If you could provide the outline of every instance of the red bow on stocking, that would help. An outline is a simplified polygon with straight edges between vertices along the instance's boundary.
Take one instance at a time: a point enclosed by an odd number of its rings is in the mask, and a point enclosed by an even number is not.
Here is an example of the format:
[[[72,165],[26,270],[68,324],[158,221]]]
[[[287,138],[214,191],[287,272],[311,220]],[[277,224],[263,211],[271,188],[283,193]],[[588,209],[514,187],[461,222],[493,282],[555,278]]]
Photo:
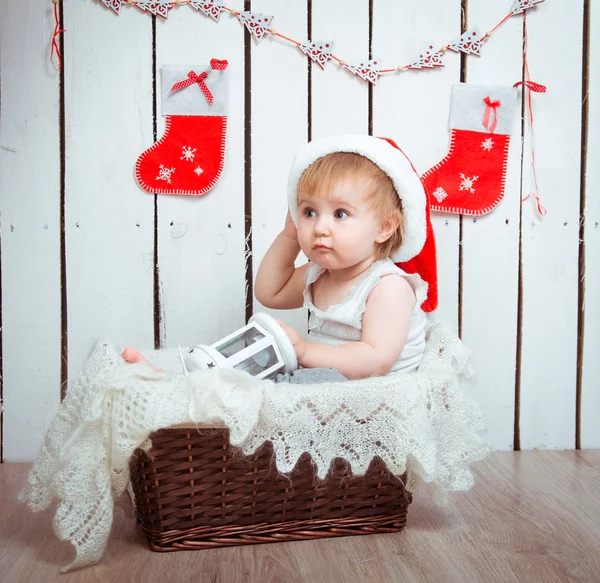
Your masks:
[[[213,98],[212,94],[204,81],[208,75],[207,70],[198,75],[193,71],[188,72],[188,79],[179,82],[174,84],[170,91],[173,92],[182,89],[191,85],[197,83],[204,94],[210,106],[212,106],[213,102]],[[228,60],[223,60],[211,59],[210,64],[212,70],[225,70],[228,65]]]
[[[174,84],[170,91],[176,91],[182,89],[191,85],[197,83],[204,94],[209,104],[212,105],[213,101],[213,97],[212,94],[207,86],[204,81],[209,74],[205,71],[198,75],[193,71],[188,72],[188,79],[179,82]]]
[[[497,109],[501,104],[500,100],[495,101],[491,101],[490,97],[488,96],[483,99],[486,106],[484,113],[483,122],[483,126],[491,133],[493,133],[497,125],[498,120],[497,113]],[[494,119],[490,127],[490,118],[493,111]]]

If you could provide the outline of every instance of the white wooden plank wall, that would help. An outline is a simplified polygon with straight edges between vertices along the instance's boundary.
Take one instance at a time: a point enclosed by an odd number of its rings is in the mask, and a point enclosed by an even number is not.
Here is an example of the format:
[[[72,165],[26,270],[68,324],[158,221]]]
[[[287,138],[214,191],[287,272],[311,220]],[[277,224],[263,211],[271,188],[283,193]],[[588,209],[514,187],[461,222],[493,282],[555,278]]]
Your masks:
[[[299,49],[275,36],[270,35],[258,44],[252,39],[251,84],[252,114],[251,118],[252,180],[252,265],[254,278],[261,260],[273,240],[283,229],[287,212],[287,175],[295,154],[308,141],[308,66]],[[294,39],[307,39],[307,0],[294,0],[286,3],[285,11],[277,0],[253,2],[253,9],[266,14],[275,14],[277,21],[272,24],[275,29]],[[254,300],[253,311],[265,311],[295,327],[300,332],[306,331],[307,310],[299,309],[286,311],[268,310]],[[297,260],[297,266],[307,261],[303,255]],[[313,69],[312,76],[317,75],[319,71]]]
[[[587,97],[588,113],[587,126],[588,132],[587,139],[586,192],[584,225],[585,249],[585,267],[584,348],[583,353],[581,407],[581,448],[592,448],[600,446],[600,424],[598,420],[600,409],[600,327],[600,245],[600,166],[598,162],[600,158],[600,106],[600,42],[600,5],[596,2],[590,4],[589,84]]]
[[[214,341],[242,325],[249,311],[264,309],[255,301],[246,306],[247,290],[268,247],[285,221],[287,173],[294,154],[310,138],[346,132],[369,133],[394,138],[422,173],[448,153],[451,86],[463,77],[469,83],[511,86],[522,78],[523,18],[513,17],[484,44],[480,58],[447,53],[443,70],[385,75],[373,89],[331,60],[324,71],[308,62],[297,48],[277,38],[247,39],[237,19],[225,13],[218,24],[187,6],[175,7],[166,22],[125,5],[118,17],[94,0],[64,0],[64,87],[49,62],[49,44],[53,27],[52,4],[24,0],[0,5],[0,254],[1,268],[2,459],[8,461],[33,460],[61,399],[61,348],[66,351],[70,380],[79,372],[97,337],[107,335],[120,346],[172,346]],[[600,173],[598,169],[600,109],[600,11],[587,0],[568,2],[548,0],[528,13],[529,63],[533,80],[549,86],[546,95],[534,94],[536,164],[540,194],[549,214],[541,220],[531,199],[521,206],[519,197],[532,189],[530,133],[525,126],[524,159],[521,165],[521,119],[514,124],[504,202],[493,212],[477,219],[439,214],[433,217],[438,247],[440,306],[434,318],[450,323],[471,350],[478,378],[467,391],[482,407],[488,423],[487,437],[496,449],[576,447],[600,447],[598,349],[600,341]],[[460,0],[408,2],[388,0],[252,0],[230,0],[229,8],[274,14],[273,28],[294,39],[334,40],[334,53],[348,62],[359,62],[372,53],[387,69],[411,61],[427,43],[444,44],[459,37],[464,7],[467,27],[490,28],[508,12],[511,1]],[[225,167],[214,189],[201,198],[146,194],[134,181],[136,158],[164,133],[165,121],[160,112],[160,69],[163,64],[202,65],[213,57],[229,60],[230,94]],[[582,169],[582,84],[584,80],[584,1],[589,10],[589,94],[587,98],[587,165]],[[580,311],[579,280],[581,170],[585,171],[585,311]],[[303,309],[275,314],[301,330],[306,325]],[[61,90],[64,97],[64,158],[61,163]],[[250,281],[246,281],[246,249],[252,251]],[[575,424],[578,392],[581,403],[580,425]],[[578,340],[578,319],[581,315],[584,335]],[[65,217],[64,240],[61,236],[61,211]],[[61,267],[61,241],[67,252]],[[61,164],[66,178],[61,192]],[[61,272],[67,285],[61,295]]]
[[[44,434],[60,404],[61,330],[60,301],[60,231],[58,111],[58,76],[48,60],[48,34],[55,24],[51,4],[42,6],[35,0],[3,3],[0,9],[0,210],[2,287],[2,392],[6,412],[3,416],[3,458],[9,461],[32,459],[37,453]]]
[[[519,236],[521,153],[521,121],[519,115],[514,121],[503,202],[496,210],[480,217],[464,217],[462,243],[462,337],[466,345],[473,348],[473,364],[478,378],[470,393],[472,398],[480,403],[488,425],[488,437],[496,449],[512,449],[514,444],[515,380],[517,350],[517,328],[519,257]],[[493,85],[512,87],[522,77],[522,17],[513,17],[494,33],[484,46],[481,59],[471,58],[466,61],[466,82],[475,85]],[[503,3],[494,3],[492,7],[486,0],[468,0],[467,28],[481,22],[492,26],[505,15],[506,7]],[[493,325],[481,325],[488,317],[493,321]]]
[[[534,97],[535,135],[535,154],[540,191],[544,206],[550,210],[543,220],[538,219],[531,199],[523,207],[522,238],[523,268],[523,307],[521,373],[521,448],[573,448],[575,444],[575,419],[577,354],[578,274],[581,134],[582,32],[583,0],[551,3],[552,8],[527,17],[528,34],[531,40],[528,52],[531,74],[549,87],[548,93],[539,98]],[[531,149],[527,138],[524,153],[523,193],[528,193],[531,186]]]
[[[162,346],[193,345],[202,342],[211,343],[245,324],[244,199],[244,34],[236,19],[224,12],[218,24],[189,6],[182,6],[171,10],[167,21],[156,18],[158,122],[158,138],[164,133],[165,119],[160,113],[160,68],[162,64],[187,64],[206,67],[211,58],[229,60],[230,93],[225,164],[221,176],[213,189],[201,197],[158,196],[158,259],[160,282],[160,318],[161,342]],[[243,1],[235,0],[227,3],[232,9],[243,10]],[[137,18],[147,16],[138,12]]]
[[[445,67],[422,75],[406,72],[383,77],[374,91],[374,134],[391,138],[403,149],[421,175],[447,154],[449,142],[448,121],[451,85],[460,81],[460,56],[448,51]],[[407,12],[403,3],[393,3],[377,0],[374,5],[373,55],[384,57],[384,68],[388,68],[409,63],[418,56],[428,43],[437,42],[442,45],[460,34],[461,20],[460,0],[452,0],[442,3],[431,0],[424,0],[418,10]],[[454,215],[433,215],[432,222],[435,231],[438,259],[439,306],[434,318],[447,322],[458,333],[459,218]],[[428,14],[429,18],[422,18],[420,14]]]
[[[79,373],[97,337],[107,336],[123,345],[148,346],[153,344],[153,245],[154,217],[153,200],[136,184],[133,169],[137,155],[152,142],[152,19],[140,19],[134,11],[124,9],[118,18],[98,2],[67,2],[64,6],[65,80],[66,168],[65,191],[66,285],[69,379]]]
[[[314,66],[312,77],[312,116],[311,133],[312,139],[343,133],[368,133],[368,85],[349,74],[333,61],[329,61],[324,72]],[[334,40],[333,53],[350,63],[360,62],[369,56],[369,0],[312,0],[312,40]]]

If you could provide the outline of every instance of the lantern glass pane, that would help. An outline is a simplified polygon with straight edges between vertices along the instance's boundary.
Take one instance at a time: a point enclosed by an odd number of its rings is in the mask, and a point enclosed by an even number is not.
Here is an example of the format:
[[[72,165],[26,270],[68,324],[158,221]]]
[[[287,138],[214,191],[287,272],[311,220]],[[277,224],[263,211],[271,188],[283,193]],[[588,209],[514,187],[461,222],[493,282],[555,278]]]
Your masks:
[[[255,376],[277,364],[278,362],[278,358],[272,345],[266,347],[259,352],[251,356],[234,366],[235,370],[243,370],[251,375]]]
[[[246,330],[241,334],[229,340],[225,343],[220,345],[215,348],[218,352],[226,358],[228,358],[265,337],[258,329],[253,327]]]

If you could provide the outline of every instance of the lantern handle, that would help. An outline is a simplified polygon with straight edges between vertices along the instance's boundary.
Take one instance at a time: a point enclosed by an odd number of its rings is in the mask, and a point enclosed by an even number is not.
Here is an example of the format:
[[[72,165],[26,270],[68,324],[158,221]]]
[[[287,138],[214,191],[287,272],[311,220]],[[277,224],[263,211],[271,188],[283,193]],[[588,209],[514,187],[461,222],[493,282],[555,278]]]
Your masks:
[[[186,366],[182,352],[181,348],[178,344],[178,350],[182,367],[183,371],[186,376],[188,376],[188,370]]]
[[[264,328],[268,333],[272,335],[280,350],[285,365],[284,372],[289,373],[297,369],[298,365],[296,354],[292,343],[284,330],[272,316],[264,312],[256,312],[249,320],[249,324],[255,322]]]

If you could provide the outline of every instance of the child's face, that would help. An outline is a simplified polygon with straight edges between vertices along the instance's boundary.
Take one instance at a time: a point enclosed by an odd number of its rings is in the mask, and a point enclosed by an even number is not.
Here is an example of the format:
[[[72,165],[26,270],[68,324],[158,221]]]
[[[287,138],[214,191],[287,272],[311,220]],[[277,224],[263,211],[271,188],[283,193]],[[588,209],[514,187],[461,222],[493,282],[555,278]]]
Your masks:
[[[342,269],[350,267],[375,256],[377,242],[381,243],[385,238],[382,234],[382,222],[376,211],[372,210],[364,199],[367,193],[367,183],[362,179],[348,180],[338,182],[329,192],[314,196],[307,196],[303,193],[299,193],[298,216],[298,240],[304,254],[313,262],[327,269]]]

